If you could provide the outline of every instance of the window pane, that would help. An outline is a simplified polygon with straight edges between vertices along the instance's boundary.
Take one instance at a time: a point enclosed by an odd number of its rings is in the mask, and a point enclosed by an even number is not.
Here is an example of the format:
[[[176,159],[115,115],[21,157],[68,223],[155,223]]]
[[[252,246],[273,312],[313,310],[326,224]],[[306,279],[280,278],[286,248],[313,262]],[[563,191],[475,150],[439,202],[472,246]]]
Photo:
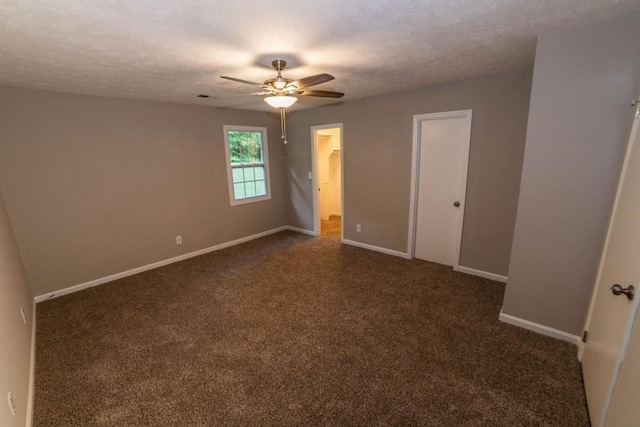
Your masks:
[[[240,132],[240,140],[242,151],[242,164],[251,164],[252,162],[251,154],[254,148],[254,144],[252,140],[250,132]]]
[[[262,142],[262,134],[259,132],[250,132],[250,143],[248,146],[249,156],[251,160],[251,163],[261,162],[262,156],[261,152]]]
[[[234,163],[252,164],[254,163],[262,163],[262,133],[253,131],[228,131],[228,137],[230,152],[230,160]]]
[[[262,148],[261,135],[262,134],[258,133],[258,141],[259,141],[257,145],[255,154],[254,159],[254,163],[263,163]]]
[[[255,181],[256,194],[257,196],[261,196],[266,195],[266,182],[263,180],[259,180],[261,181]]]
[[[235,168],[232,170],[233,178],[233,183],[239,183],[244,181],[243,174],[243,170],[240,168]]]
[[[234,196],[236,200],[245,198],[245,187],[243,183],[238,183],[240,184],[234,184]]]
[[[253,168],[244,168],[244,180],[247,181],[252,181],[256,178],[254,178],[254,173]]]
[[[232,164],[241,164],[242,160],[242,154],[240,149],[238,148],[231,148],[230,151],[230,160]]]
[[[265,177],[264,172],[264,167],[258,167],[254,168],[255,179],[258,180],[264,180]]]
[[[255,197],[256,195],[256,193],[255,182],[251,181],[252,182],[245,182],[245,191],[246,197]]]

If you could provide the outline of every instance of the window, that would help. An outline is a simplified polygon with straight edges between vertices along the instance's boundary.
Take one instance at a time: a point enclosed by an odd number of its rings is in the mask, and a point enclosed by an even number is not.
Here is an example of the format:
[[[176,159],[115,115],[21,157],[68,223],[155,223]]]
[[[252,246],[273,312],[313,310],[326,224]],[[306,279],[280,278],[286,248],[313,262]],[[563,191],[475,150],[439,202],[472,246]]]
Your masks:
[[[271,199],[268,167],[267,128],[258,127],[224,126],[226,155],[230,198],[231,205],[235,205]]]

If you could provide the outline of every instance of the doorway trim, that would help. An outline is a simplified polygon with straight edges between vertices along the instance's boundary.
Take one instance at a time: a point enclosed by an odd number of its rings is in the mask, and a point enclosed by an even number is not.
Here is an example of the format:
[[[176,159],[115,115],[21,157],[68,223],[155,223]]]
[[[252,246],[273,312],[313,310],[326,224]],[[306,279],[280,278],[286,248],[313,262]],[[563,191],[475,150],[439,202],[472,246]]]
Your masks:
[[[463,187],[461,190],[463,206],[456,235],[456,254],[453,269],[457,271],[459,266],[462,232],[464,221],[464,216],[466,209],[466,194],[470,145],[472,116],[472,109],[462,110],[413,115],[413,137],[411,167],[410,197],[407,252],[410,258],[415,258],[415,233],[417,217],[417,200],[419,177],[419,171],[421,132],[421,126],[423,121],[457,118],[466,118],[468,125],[468,136],[465,138],[466,144],[464,148],[465,164],[462,181]]]
[[[316,134],[318,130],[340,128],[340,170],[341,208],[341,242],[344,242],[344,229],[345,219],[344,196],[344,132],[343,123],[333,123],[330,124],[311,126],[310,130],[311,136],[311,151],[312,171],[311,175],[312,185],[313,236],[319,236],[321,232],[318,197],[317,186],[318,180],[316,164],[317,153]]]

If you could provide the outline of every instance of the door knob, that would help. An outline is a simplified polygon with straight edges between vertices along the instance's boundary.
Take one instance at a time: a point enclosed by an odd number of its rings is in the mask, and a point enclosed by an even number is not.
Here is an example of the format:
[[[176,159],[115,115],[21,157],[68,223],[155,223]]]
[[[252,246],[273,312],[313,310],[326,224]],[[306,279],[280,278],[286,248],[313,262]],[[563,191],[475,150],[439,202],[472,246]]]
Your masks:
[[[455,201],[453,204],[454,207],[458,207],[460,206],[460,202],[459,201]]]
[[[618,284],[615,284],[610,288],[613,294],[617,296],[622,294],[626,295],[629,300],[633,300],[635,292],[635,289],[633,285],[629,285],[629,286],[625,288]]]

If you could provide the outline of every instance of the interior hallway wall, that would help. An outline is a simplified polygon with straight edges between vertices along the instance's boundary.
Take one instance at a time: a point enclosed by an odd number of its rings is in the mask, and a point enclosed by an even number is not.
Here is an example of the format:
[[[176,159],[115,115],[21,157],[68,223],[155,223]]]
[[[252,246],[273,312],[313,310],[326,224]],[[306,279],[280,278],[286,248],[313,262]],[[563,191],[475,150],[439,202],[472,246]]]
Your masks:
[[[341,202],[341,162],[340,158],[341,142],[341,129],[337,127],[335,128],[328,128],[317,131],[319,135],[325,135],[330,137],[331,145],[331,151],[328,158],[329,166],[329,193],[328,197],[329,201],[329,215],[341,215],[342,209]]]
[[[319,213],[320,219],[325,221],[329,219],[331,200],[330,172],[329,167],[329,159],[332,149],[331,136],[318,134],[316,140],[316,153],[317,157],[316,164],[317,168]]]
[[[632,122],[633,112],[629,102],[640,94],[640,11],[619,17],[542,37],[538,40],[522,179],[511,261],[503,309],[504,313],[576,335],[581,335],[589,304]]]
[[[286,225],[283,148],[280,138],[279,119],[266,113],[60,93],[0,86],[0,183],[29,280],[35,295],[40,295]],[[271,200],[230,207],[224,142],[223,125],[266,126],[268,134],[271,188]],[[178,234],[182,236],[183,245],[175,245]]]
[[[341,174],[340,151],[334,150],[329,157],[329,170],[330,178],[329,176],[330,190],[330,205],[329,207],[330,215],[341,215],[342,208],[341,207]]]
[[[446,111],[473,109],[473,118],[464,229],[460,265],[501,275],[507,274],[516,213],[530,92],[531,70],[527,69],[436,86],[358,99],[339,104],[289,113],[287,156],[289,166],[288,193],[288,221],[291,226],[313,230],[312,186],[307,174],[311,169],[310,126],[344,123],[342,139],[344,192],[343,220],[346,239],[401,252],[407,252],[413,115]],[[356,233],[356,224],[362,224],[362,233]]]
[[[31,345],[33,322],[33,298],[22,263],[5,206],[4,200],[0,192],[0,388],[2,399],[0,405],[0,425],[4,427],[22,427],[26,426],[29,394]],[[8,391],[12,392],[17,410],[15,417],[11,415],[6,401]],[[25,325],[20,312],[21,306],[24,310],[27,321]]]

